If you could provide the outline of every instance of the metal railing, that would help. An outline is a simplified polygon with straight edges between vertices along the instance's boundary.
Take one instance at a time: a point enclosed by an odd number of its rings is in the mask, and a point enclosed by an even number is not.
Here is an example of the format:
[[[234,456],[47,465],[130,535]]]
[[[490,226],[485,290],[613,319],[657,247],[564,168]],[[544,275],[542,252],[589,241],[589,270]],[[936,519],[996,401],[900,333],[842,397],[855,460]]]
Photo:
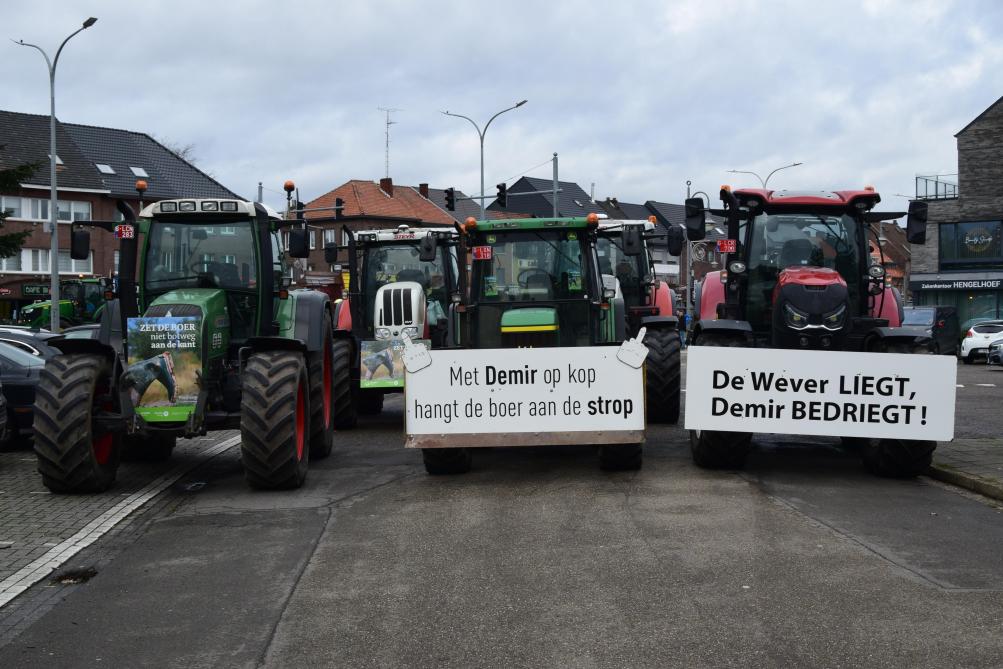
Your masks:
[[[915,178],[915,196],[917,200],[926,200],[953,199],[958,197],[958,191],[957,174],[950,174],[946,175],[935,175],[925,176],[917,175]]]

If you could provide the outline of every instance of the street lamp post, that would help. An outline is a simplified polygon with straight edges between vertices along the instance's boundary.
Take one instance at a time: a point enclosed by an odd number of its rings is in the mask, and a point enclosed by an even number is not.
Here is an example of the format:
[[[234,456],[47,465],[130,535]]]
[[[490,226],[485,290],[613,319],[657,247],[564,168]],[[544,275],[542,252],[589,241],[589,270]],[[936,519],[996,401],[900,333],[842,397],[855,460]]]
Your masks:
[[[56,170],[57,158],[55,115],[55,72],[62,49],[70,39],[80,32],[90,27],[98,20],[93,16],[83,22],[82,26],[64,39],[56,52],[55,58],[51,60],[48,55],[41,47],[21,40],[14,42],[19,45],[31,47],[39,51],[44,57],[49,70],[50,88],[50,232],[51,236],[50,257],[50,329],[54,332],[59,332],[60,319],[59,300],[59,267],[58,213],[57,178]]]
[[[479,136],[480,144],[480,197],[481,219],[485,219],[485,199],[484,176],[484,138],[488,128],[493,120],[502,114],[522,106],[528,101],[523,100],[512,106],[498,112],[491,117],[485,125],[482,131],[476,122],[466,116],[445,111],[440,112],[446,115],[461,118],[466,120],[474,126]]]
[[[768,174],[765,180],[756,172],[741,170],[729,170],[726,172],[733,173],[750,174],[756,177],[760,182],[764,190],[766,189],[769,179],[777,172],[786,169],[802,165],[802,162],[794,162],[794,163],[776,168]]]

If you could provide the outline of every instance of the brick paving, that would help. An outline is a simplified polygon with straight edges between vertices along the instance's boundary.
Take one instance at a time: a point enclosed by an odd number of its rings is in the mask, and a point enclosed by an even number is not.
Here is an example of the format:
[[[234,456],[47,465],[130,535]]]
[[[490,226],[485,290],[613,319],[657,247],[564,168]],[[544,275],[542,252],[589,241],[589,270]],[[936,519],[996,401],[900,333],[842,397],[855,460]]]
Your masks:
[[[234,430],[189,440],[179,440],[171,460],[161,463],[124,462],[120,467],[116,485],[106,493],[91,495],[53,495],[42,485],[34,454],[29,448],[0,453],[0,582],[11,576],[54,547],[70,538],[91,521],[159,477],[187,462],[193,464],[201,460],[204,451],[220,441],[240,433]]]
[[[1003,438],[959,438],[950,443],[940,443],[934,455],[934,463],[930,471],[931,477],[961,486],[988,496],[1003,500]]]

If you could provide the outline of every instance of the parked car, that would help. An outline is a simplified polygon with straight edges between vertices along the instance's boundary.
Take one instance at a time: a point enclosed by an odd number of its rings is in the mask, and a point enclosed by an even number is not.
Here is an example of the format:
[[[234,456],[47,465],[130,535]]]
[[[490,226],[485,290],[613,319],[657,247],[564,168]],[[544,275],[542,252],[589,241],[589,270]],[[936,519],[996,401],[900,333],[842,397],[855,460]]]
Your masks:
[[[59,353],[58,350],[48,345],[47,341],[58,335],[48,332],[44,333],[26,330],[11,330],[4,328],[0,328],[0,343],[5,343],[20,349],[35,356],[47,359]]]
[[[976,358],[986,357],[988,353],[990,344],[1003,336],[1003,321],[997,320],[980,323],[973,326],[967,331],[961,345],[961,358],[965,364],[972,364]]]
[[[35,397],[35,390],[39,381],[39,374],[45,363],[44,357],[34,355],[6,343],[0,343],[0,385],[7,405],[6,409],[8,429],[12,437],[31,434],[33,423],[33,412]]]
[[[987,365],[1003,365],[1003,338],[997,339],[991,342],[989,346],[987,358]]]
[[[70,327],[63,330],[62,335],[69,339],[97,339],[100,334],[100,324],[86,324],[77,326]]]
[[[904,308],[902,326],[918,329],[922,329],[927,336],[931,337],[930,352],[935,354],[958,355],[960,348],[958,341],[960,337],[960,329],[956,307],[946,306],[919,306]]]

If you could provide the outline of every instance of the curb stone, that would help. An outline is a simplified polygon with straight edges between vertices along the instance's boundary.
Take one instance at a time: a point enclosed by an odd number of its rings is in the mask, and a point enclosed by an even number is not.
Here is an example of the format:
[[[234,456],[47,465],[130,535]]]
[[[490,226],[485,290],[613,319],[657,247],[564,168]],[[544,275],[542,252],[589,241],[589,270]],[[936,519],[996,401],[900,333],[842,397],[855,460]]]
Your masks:
[[[929,468],[927,475],[937,480],[964,488],[994,499],[1003,501],[1003,485],[999,481],[995,481],[957,470],[949,465],[934,463]]]

